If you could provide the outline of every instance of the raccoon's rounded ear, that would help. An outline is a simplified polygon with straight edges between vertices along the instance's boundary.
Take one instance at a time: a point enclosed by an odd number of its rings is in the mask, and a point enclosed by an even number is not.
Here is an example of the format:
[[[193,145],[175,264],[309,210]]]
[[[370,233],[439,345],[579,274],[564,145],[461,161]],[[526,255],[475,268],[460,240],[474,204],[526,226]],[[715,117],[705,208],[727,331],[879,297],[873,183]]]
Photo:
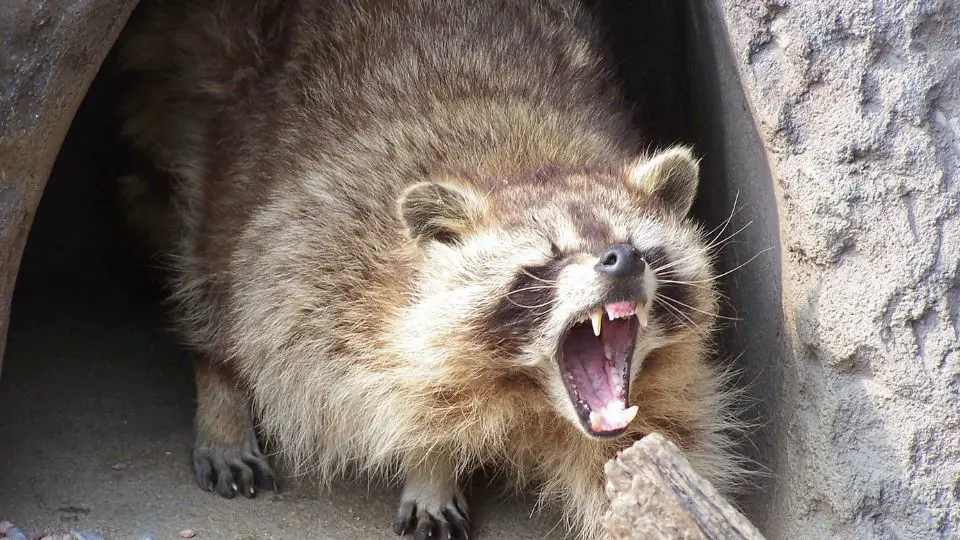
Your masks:
[[[454,243],[474,226],[483,216],[487,208],[485,200],[470,187],[456,185],[446,182],[422,182],[409,187],[403,192],[398,201],[400,216],[407,228],[408,235],[415,240],[431,239],[446,243]]]
[[[695,158],[690,148],[681,145],[664,150],[648,158],[641,158],[630,165],[627,172],[632,182],[648,195],[658,198],[664,202],[679,215],[687,215],[695,199],[699,180],[699,160]]]

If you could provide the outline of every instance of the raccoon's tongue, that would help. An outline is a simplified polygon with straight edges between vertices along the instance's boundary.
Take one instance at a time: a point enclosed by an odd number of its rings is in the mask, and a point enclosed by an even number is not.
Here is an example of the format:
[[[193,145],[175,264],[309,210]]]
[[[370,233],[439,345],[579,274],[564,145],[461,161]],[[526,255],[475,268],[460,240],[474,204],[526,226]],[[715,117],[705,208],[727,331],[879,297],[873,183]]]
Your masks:
[[[618,431],[626,427],[637,414],[638,407],[627,407],[627,386],[628,355],[632,353],[633,343],[636,336],[636,317],[611,319],[604,314],[599,338],[589,323],[576,325],[564,341],[562,348],[562,364],[568,388],[576,405],[587,409],[590,430],[596,434]]]

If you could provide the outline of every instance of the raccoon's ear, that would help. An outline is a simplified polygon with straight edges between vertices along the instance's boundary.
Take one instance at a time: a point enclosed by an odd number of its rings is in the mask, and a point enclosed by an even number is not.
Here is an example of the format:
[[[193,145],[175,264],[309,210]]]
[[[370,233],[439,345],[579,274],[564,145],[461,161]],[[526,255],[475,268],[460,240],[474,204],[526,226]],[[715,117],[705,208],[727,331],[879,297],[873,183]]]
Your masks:
[[[432,239],[445,243],[454,243],[482,218],[487,208],[484,199],[469,187],[456,185],[446,182],[422,182],[414,185],[405,190],[398,200],[400,216],[406,226],[409,236],[414,239]]]
[[[696,195],[699,179],[699,162],[688,147],[676,146],[660,152],[649,158],[643,158],[630,165],[627,172],[631,180],[644,192],[663,201],[679,215],[686,215],[689,211]]]

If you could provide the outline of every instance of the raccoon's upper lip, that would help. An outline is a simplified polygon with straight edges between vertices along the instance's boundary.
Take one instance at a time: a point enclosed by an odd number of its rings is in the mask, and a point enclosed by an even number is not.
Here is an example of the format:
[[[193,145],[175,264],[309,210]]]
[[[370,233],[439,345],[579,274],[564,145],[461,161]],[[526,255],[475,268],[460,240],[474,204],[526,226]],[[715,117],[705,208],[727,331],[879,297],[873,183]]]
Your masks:
[[[578,318],[564,336],[560,353],[560,365],[562,376],[570,398],[585,430],[592,435],[600,437],[616,436],[623,432],[638,412],[638,407],[628,407],[631,361],[638,332],[646,328],[648,306],[631,301],[620,301],[597,306]]]

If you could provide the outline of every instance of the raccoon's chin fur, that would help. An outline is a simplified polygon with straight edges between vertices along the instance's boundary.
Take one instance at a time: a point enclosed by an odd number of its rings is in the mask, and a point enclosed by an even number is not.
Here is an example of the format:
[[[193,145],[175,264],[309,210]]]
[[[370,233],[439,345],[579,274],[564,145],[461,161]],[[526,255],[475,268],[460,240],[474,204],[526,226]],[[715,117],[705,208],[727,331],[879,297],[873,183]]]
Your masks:
[[[635,346],[640,333],[647,327],[647,306],[631,301],[619,301],[599,306],[581,316],[565,334],[561,341],[559,359],[561,374],[570,399],[583,428],[589,436],[603,438],[615,437],[623,433],[638,413],[638,407],[629,405],[631,363]]]

